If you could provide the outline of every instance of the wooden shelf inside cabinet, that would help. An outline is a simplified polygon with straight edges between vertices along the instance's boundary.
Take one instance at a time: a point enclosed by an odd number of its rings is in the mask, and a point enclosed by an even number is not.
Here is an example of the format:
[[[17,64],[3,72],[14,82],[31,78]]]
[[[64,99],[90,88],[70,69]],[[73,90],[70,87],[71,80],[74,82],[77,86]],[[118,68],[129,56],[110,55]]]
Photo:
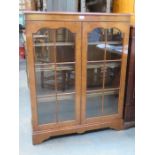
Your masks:
[[[122,116],[123,108],[124,91],[126,71],[127,53],[125,50],[128,45],[128,39],[130,19],[130,15],[126,14],[115,14],[93,13],[71,13],[45,12],[28,12],[25,14],[27,34],[27,47],[29,52],[28,61],[29,84],[31,101],[32,112],[33,144],[39,144],[50,137],[60,135],[74,133],[82,133],[89,130],[104,128],[112,128],[118,130],[122,129],[123,125],[123,120]],[[61,33],[61,37],[57,36]]]
[[[94,45],[105,44],[109,45],[108,44],[114,45],[118,45],[122,43],[121,41],[106,41],[108,42],[102,41],[103,42],[99,41],[101,42],[88,42],[88,45]]]
[[[39,39],[37,38],[41,39],[39,38],[45,38],[43,39],[48,38],[48,35],[33,35],[33,39],[37,39],[35,38]]]
[[[74,43],[66,42],[61,43],[63,42],[58,42],[56,43],[35,43],[34,46],[36,47],[49,46],[70,46],[74,45]]]
[[[55,71],[54,70],[58,71],[62,71],[66,70],[66,71],[70,70],[71,71],[75,69],[71,66],[70,65],[66,66],[56,66],[56,67],[55,69],[55,64],[49,65],[51,64],[45,63],[47,64],[36,64],[36,71],[49,71],[47,70],[51,71]],[[99,60],[100,64],[88,64],[87,67],[88,69],[103,68],[103,62],[102,64]],[[110,68],[114,68],[119,66],[120,65],[116,62],[110,62],[112,63],[108,63],[104,65],[104,67],[105,69]]]
[[[55,43],[35,43],[34,45],[35,47],[50,46],[71,46],[75,44],[72,42],[57,42]],[[106,43],[107,44],[117,45],[118,43],[118,45],[122,43],[119,41],[111,41]],[[105,43],[106,42],[89,42],[88,45],[96,45]],[[42,35],[39,37],[38,35],[37,38],[46,38]]]
[[[106,63],[104,66],[103,63],[99,64],[87,64],[87,69],[101,68],[105,67],[103,68],[105,69],[110,68],[114,68],[119,66],[120,65],[116,62],[112,62],[110,63]]]

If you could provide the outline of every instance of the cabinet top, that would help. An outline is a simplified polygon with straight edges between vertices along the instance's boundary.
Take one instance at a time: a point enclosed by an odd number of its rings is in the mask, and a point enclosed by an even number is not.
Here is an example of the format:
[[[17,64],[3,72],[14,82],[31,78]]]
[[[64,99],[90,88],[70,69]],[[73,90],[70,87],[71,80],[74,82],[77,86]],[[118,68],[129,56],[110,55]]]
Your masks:
[[[53,21],[51,20],[58,21],[114,21],[129,22],[131,14],[123,13],[91,13],[71,12],[48,12],[30,11],[26,11],[24,12],[26,17],[25,20],[28,21]]]
[[[115,16],[120,16],[118,15],[125,16],[129,16],[132,14],[130,13],[110,13],[96,12],[51,12],[37,11],[26,11],[23,13],[28,14],[44,14],[57,15],[55,14],[62,15],[98,15],[107,16],[109,15],[112,16],[110,15]]]

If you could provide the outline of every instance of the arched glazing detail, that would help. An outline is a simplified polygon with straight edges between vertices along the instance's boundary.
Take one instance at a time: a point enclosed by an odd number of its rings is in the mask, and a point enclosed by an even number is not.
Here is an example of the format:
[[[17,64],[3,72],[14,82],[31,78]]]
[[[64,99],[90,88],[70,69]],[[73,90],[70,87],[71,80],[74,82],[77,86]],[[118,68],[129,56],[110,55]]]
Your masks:
[[[111,28],[107,29],[101,28],[95,28],[95,29],[91,31],[88,35],[87,61],[87,85],[86,92],[87,96],[86,109],[86,117],[90,117],[103,116],[107,115],[116,114],[118,111],[118,95],[120,84],[121,61],[122,57],[123,47],[123,33],[119,30],[116,28]]]
[[[123,50],[123,34],[119,29],[115,28],[109,28],[111,29],[107,29],[107,41],[106,48],[107,50],[106,55],[106,59],[109,60],[114,60],[121,59]]]
[[[104,42],[105,42],[105,36],[104,32],[105,33],[104,29],[100,28],[97,28],[95,29],[91,32],[88,34],[88,52],[87,57],[88,55],[88,61],[94,61],[103,60],[104,58],[104,52],[101,47],[100,49],[98,46],[96,46]]]
[[[64,62],[74,62],[75,60],[75,34],[68,30],[64,28],[56,29],[51,29],[45,28],[40,30],[35,34],[33,36],[33,41],[35,44],[35,51],[36,56],[35,60],[38,62],[42,62],[43,61],[52,63],[53,61],[54,63],[54,48],[57,48],[55,49],[57,53],[56,56],[56,61],[57,63]]]
[[[75,34],[68,30],[69,29],[63,28],[56,29],[42,28],[37,33],[33,34],[34,57],[35,61],[36,87],[36,91],[38,108],[38,120],[39,124],[57,123],[58,122],[71,120],[75,120],[75,98],[74,100],[75,94],[75,62],[76,64],[75,55]]]

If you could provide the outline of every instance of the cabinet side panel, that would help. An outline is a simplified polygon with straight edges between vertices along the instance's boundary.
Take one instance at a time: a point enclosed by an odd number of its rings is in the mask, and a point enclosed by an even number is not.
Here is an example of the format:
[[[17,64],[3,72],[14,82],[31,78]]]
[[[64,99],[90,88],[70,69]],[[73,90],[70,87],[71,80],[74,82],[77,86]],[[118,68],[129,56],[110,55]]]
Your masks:
[[[37,111],[36,96],[35,79],[34,62],[34,55],[32,41],[31,23],[32,22],[26,22],[26,37],[27,53],[27,58],[28,66],[27,64],[28,69],[28,73],[29,77],[28,79],[30,91],[31,106],[32,116],[32,124],[33,130],[36,130],[37,128],[38,120],[37,115]]]

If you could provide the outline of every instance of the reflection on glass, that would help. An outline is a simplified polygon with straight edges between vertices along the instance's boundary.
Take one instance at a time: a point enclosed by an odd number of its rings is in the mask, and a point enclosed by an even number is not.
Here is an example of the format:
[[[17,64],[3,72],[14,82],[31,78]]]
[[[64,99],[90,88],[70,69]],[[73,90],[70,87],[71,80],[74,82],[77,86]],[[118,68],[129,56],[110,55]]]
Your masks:
[[[63,121],[71,120],[75,120],[75,103],[74,105],[75,101],[75,95],[64,95],[66,96],[60,95],[62,96],[58,96],[59,108],[58,114],[58,118],[60,122]]]
[[[121,59],[122,54],[123,40],[123,35],[120,30],[115,28],[110,28],[112,29],[107,29],[107,45],[106,47],[107,51],[106,55],[106,59],[109,60]]]
[[[120,73],[120,61],[122,53],[122,34],[119,30],[115,28],[107,29],[99,28],[95,28],[92,32],[88,34],[88,42],[87,61],[87,90],[98,89],[112,88],[116,88],[119,87]],[[106,60],[111,60],[107,64]],[[112,60],[116,60],[119,62],[113,62]]]
[[[88,61],[106,60],[112,60],[121,59],[122,55],[123,45],[123,35],[120,30],[116,29],[117,28],[106,29],[100,28],[96,28],[98,29],[94,29],[91,33],[88,34]],[[105,51],[106,53],[106,59],[105,56]]]
[[[88,61],[93,61],[104,60],[104,55],[105,51],[97,47],[97,45],[88,45]]]
[[[113,47],[112,47],[108,49],[107,48],[106,59],[109,60],[121,59],[122,55],[121,51],[122,53],[122,47],[115,46]],[[121,48],[121,49],[120,50],[120,48]]]
[[[86,111],[86,116],[87,118],[103,116],[115,114],[119,113],[118,112],[118,94],[115,92],[101,92],[99,93],[95,93],[87,94],[87,98]]]
[[[105,41],[104,30],[105,29],[100,28],[96,28],[98,29],[94,29],[91,33],[88,34],[88,61],[92,61],[103,60],[104,58],[104,50],[102,48],[98,48],[98,45],[103,43]]]
[[[109,115],[117,113],[118,107],[118,92],[114,92],[117,90],[115,89],[119,89],[120,83],[121,61],[123,44],[123,35],[119,29],[113,28],[109,29],[97,28],[88,34],[88,40],[87,61],[87,90],[86,88],[87,93],[86,114],[87,118],[91,117],[95,117]]]
[[[101,28],[97,28],[95,29],[91,32],[88,34],[88,41],[89,43],[93,42],[97,42],[105,40],[104,31],[105,30]]]
[[[110,41],[108,42],[113,41],[122,42],[123,36],[122,38],[122,34],[120,30],[116,28],[109,28],[111,29],[107,29],[107,41]]]

